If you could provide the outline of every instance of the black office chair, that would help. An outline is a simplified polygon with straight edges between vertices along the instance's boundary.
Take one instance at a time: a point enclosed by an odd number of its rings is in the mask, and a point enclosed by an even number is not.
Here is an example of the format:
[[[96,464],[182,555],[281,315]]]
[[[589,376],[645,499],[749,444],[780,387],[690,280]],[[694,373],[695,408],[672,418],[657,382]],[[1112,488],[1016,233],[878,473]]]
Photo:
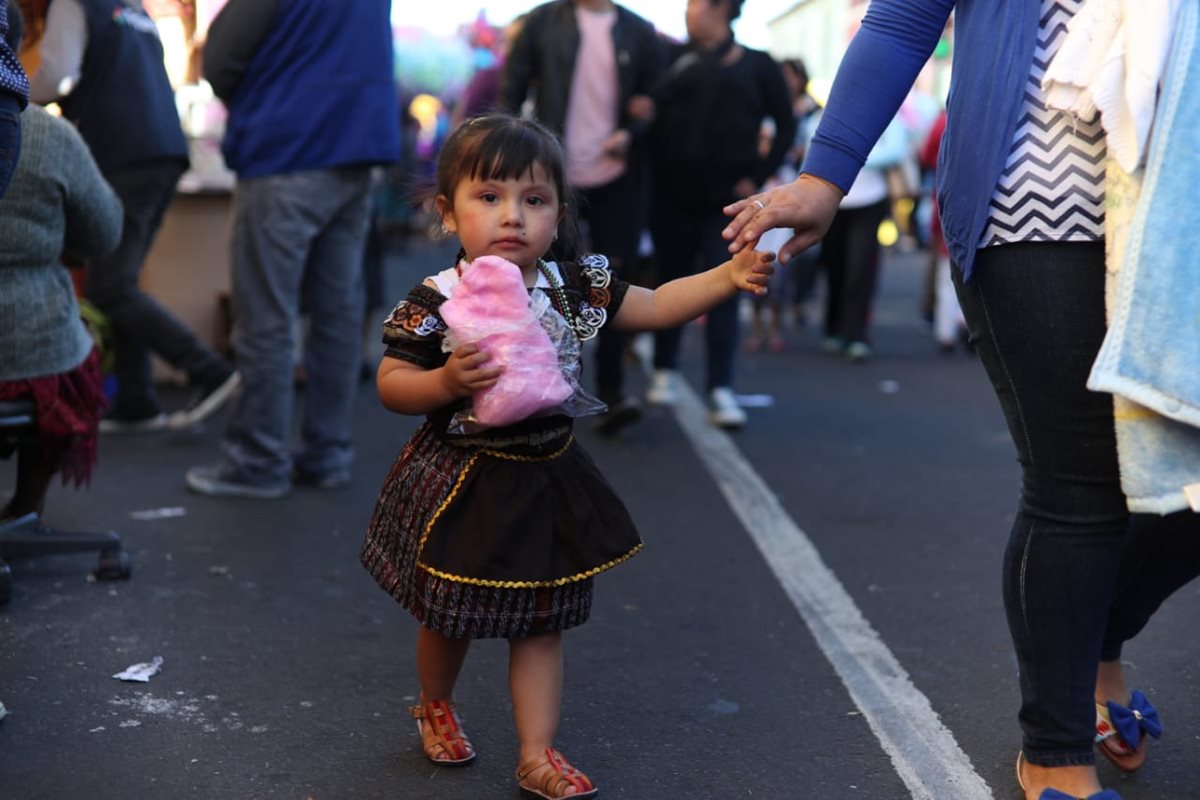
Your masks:
[[[100,580],[127,579],[131,573],[131,563],[128,553],[124,551],[118,534],[110,531],[91,533],[71,533],[56,531],[43,525],[38,513],[32,513],[0,523],[0,607],[11,599],[11,571],[4,560],[83,552],[99,552],[99,564],[93,575]],[[33,400],[24,398],[15,400],[0,400],[0,456],[7,457],[18,451],[20,445],[37,441],[36,420],[36,405]]]

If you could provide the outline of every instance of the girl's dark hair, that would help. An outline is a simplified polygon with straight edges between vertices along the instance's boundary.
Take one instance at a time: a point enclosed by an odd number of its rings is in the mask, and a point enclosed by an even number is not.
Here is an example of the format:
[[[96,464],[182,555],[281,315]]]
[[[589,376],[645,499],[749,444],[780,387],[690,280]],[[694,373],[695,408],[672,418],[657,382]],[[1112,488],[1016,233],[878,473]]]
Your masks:
[[[551,131],[536,121],[503,114],[490,114],[466,120],[445,142],[437,161],[436,194],[445,196],[452,205],[456,187],[463,180],[506,180],[520,177],[531,172],[535,165],[543,168],[553,182],[559,197],[560,206],[565,212],[559,226],[555,252],[574,253],[577,234],[575,207],[565,180],[564,154],[559,141]]]

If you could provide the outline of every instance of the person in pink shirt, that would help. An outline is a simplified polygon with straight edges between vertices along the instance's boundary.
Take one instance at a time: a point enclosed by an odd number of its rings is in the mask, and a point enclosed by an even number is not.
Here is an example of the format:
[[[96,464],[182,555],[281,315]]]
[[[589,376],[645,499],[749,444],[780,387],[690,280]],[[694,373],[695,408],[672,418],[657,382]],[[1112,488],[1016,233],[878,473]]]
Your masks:
[[[499,109],[518,114],[529,96],[534,97],[533,116],[560,137],[566,152],[566,182],[579,194],[579,211],[585,249],[605,253],[615,274],[627,277],[635,261],[647,207],[646,161],[642,156],[642,140],[652,117],[651,89],[660,78],[662,54],[655,29],[649,22],[611,0],[551,0],[530,11],[512,45],[501,80]],[[597,356],[597,394],[610,408],[601,418],[598,429],[603,435],[614,435],[641,417],[639,401],[624,393],[622,367],[626,336],[608,329],[600,334]],[[560,252],[563,257],[574,258],[578,253]]]

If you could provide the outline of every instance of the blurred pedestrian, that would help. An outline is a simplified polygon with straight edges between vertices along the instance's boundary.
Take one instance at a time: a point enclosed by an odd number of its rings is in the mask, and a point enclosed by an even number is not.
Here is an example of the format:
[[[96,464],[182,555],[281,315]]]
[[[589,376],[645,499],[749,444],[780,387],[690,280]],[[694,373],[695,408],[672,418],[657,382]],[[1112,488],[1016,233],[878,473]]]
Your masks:
[[[840,203],[838,212],[823,239],[818,260],[827,282],[822,348],[828,352],[843,355],[848,361],[861,363],[871,357],[870,328],[882,259],[882,247],[879,240],[879,226],[891,213],[892,198],[889,192],[888,171],[897,167],[908,154],[908,135],[898,119],[893,119],[871,151],[864,165]]]
[[[550,799],[596,796],[595,784],[554,749],[563,685],[563,632],[590,618],[594,576],[626,561],[642,549],[641,539],[623,503],[572,434],[573,419],[554,405],[510,424],[461,431],[453,424],[464,409],[480,409],[483,393],[496,388],[506,370],[497,364],[503,352],[514,372],[519,357],[502,337],[529,341],[522,330],[512,330],[513,313],[528,310],[527,290],[538,288],[550,301],[549,316],[563,332],[543,378],[561,382],[564,361],[577,371],[580,344],[608,324],[639,330],[677,324],[742,291],[762,291],[771,270],[763,255],[747,250],[705,272],[650,290],[625,283],[613,274],[602,256],[591,254],[576,262],[546,261],[558,232],[572,228],[563,152],[553,133],[539,123],[498,114],[467,121],[449,138],[438,163],[436,207],[446,230],[462,245],[457,263],[421,282],[394,309],[383,330],[387,350],[376,375],[383,404],[394,412],[427,416],[397,458],[380,493],[362,552],[362,561],[381,586],[421,622],[415,652],[422,691],[413,709],[426,757],[437,766],[458,766],[477,757],[457,714],[453,692],[472,639],[505,637],[509,644],[509,683],[520,749],[516,778],[523,795]],[[444,347],[468,323],[480,328],[498,319],[508,328],[476,343],[468,340]],[[469,311],[464,289],[478,300],[481,275],[489,301]],[[516,281],[511,295],[494,286],[505,272]],[[554,322],[527,319],[539,333]],[[541,397],[539,380],[521,377]]]
[[[785,251],[794,252],[818,240],[831,223],[843,195],[938,41],[952,9],[955,13],[955,56],[937,180],[942,230],[955,265],[956,284],[968,325],[1008,423],[1022,469],[1021,497],[1004,560],[1004,600],[1020,669],[1022,746],[1016,773],[1027,800],[1114,800],[1116,791],[1103,791],[1094,765],[1097,750],[1127,772],[1144,763],[1148,738],[1162,734],[1160,720],[1143,693],[1129,688],[1120,659],[1122,645],[1139,631],[1166,598],[1200,572],[1200,519],[1191,510],[1157,515],[1131,514],[1122,483],[1111,396],[1087,390],[1088,377],[1105,335],[1105,151],[1116,143],[1095,112],[1070,114],[1050,105],[1041,80],[1081,7],[1079,0],[998,4],[984,0],[874,0],[846,55],[803,171],[795,183],[729,206],[731,250],[751,244],[764,230],[785,224],[796,232]],[[1155,98],[1165,41],[1172,28],[1167,2],[1138,10],[1143,50],[1136,54],[1149,71],[1120,74],[1121,64],[1098,52],[1096,61],[1117,67],[1114,96]],[[1175,508],[1188,508],[1185,492],[1178,489]],[[1144,106],[1133,117],[1150,129]],[[1120,9],[1119,4],[1097,4],[1092,11]],[[1189,143],[1177,158],[1193,159]]]
[[[0,198],[4,195],[16,166],[19,155],[21,141],[20,126],[20,115],[28,100],[29,87],[27,78],[16,56],[15,50],[5,42],[0,42]],[[0,2],[0,39],[6,39],[10,25],[16,26],[17,41],[20,40],[20,23],[16,14],[9,21],[8,4]]]
[[[42,512],[45,496],[55,475],[76,486],[88,483],[96,460],[98,422],[105,406],[98,348],[81,319],[71,276],[59,257],[66,254],[73,260],[101,257],[117,246],[121,232],[122,204],[102,176],[87,146],[72,126],[32,103],[22,112],[20,157],[12,179],[12,190],[0,202],[0,400],[31,399],[37,407],[37,442],[21,444],[15,492],[0,509],[0,522]],[[9,0],[6,42],[15,52],[20,41],[20,10]]]
[[[533,116],[559,135],[566,150],[568,183],[576,193],[584,236],[583,249],[606,255],[614,273],[627,279],[636,262],[639,239],[645,223],[647,180],[642,141],[652,114],[648,95],[661,73],[661,50],[652,24],[611,0],[551,0],[529,11],[506,59],[501,86],[500,109],[519,114],[527,98],[533,97]],[[609,407],[598,423],[599,433],[612,436],[641,417],[640,403],[624,392],[623,365],[627,335],[606,327],[600,332],[596,356],[597,394]],[[564,257],[575,259],[579,253],[563,253]]]
[[[387,0],[230,0],[211,24],[204,52],[205,75],[229,110],[222,150],[227,164],[237,173],[231,258],[233,274],[233,349],[245,383],[229,418],[222,441],[223,459],[216,466],[192,468],[186,475],[189,488],[202,494],[272,499],[288,494],[293,481],[323,489],[348,485],[353,459],[351,420],[360,367],[364,307],[363,256],[370,215],[371,167],[398,158],[400,109],[393,76],[390,4]],[[304,415],[297,452],[290,451],[294,400],[292,355],[302,296],[310,323],[305,348]]]
[[[57,0],[49,5],[39,46],[40,65],[31,82],[31,97],[38,103],[58,102],[65,118],[76,125],[123,205],[125,222],[120,246],[110,254],[86,265],[85,295],[112,323],[116,395],[100,429],[105,432],[135,432],[187,427],[203,420],[231,398],[240,380],[231,364],[206,345],[186,325],[139,288],[139,278],[149,250],[188,163],[188,149],[163,60],[163,50],[156,25],[136,0]],[[193,393],[185,408],[169,418],[163,411],[153,383],[152,353],[186,374]]]
[[[736,199],[753,195],[780,166],[795,137],[796,124],[788,88],[779,65],[767,54],[736,43],[731,26],[741,13],[742,0],[689,0],[686,10],[687,43],[669,46],[667,70],[655,91],[656,116],[652,134],[653,186],[650,223],[661,283],[694,273],[703,264],[717,263],[724,252],[722,207]],[[734,429],[745,424],[747,418],[733,391],[734,363],[738,347],[738,298],[733,298],[708,312],[706,319],[706,391],[712,424]],[[646,400],[657,405],[673,405],[682,329],[671,329],[655,334],[653,374]],[[765,117],[774,121],[774,134],[765,157],[759,154],[759,132]]]

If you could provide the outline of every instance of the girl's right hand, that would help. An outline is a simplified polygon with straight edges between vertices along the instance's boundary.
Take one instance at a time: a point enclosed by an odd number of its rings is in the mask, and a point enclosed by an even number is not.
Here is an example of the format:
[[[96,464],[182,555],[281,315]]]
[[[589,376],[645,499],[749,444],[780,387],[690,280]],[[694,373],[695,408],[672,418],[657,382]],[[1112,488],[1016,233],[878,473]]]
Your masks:
[[[443,381],[447,389],[456,397],[469,396],[494,386],[503,371],[500,367],[488,367],[484,366],[490,359],[490,355],[474,344],[464,344],[453,352],[443,368]]]

